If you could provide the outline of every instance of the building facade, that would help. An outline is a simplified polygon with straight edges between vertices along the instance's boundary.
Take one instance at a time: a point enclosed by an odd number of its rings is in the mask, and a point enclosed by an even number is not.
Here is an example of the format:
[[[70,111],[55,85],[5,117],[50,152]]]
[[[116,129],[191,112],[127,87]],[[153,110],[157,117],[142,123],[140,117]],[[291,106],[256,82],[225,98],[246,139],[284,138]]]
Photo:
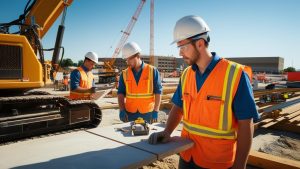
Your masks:
[[[251,67],[253,72],[257,72],[274,73],[279,73],[283,71],[284,67],[284,58],[280,57],[244,57],[240,58],[225,58],[227,59],[241,64],[246,65]]]
[[[172,56],[155,56],[154,63],[155,67],[157,67],[160,72],[172,72],[178,69],[180,64],[178,64],[179,59]],[[127,68],[126,60],[125,60],[121,58],[116,58],[114,65],[116,67],[120,70]],[[141,58],[145,63],[149,63],[150,61],[149,55],[141,55]],[[98,60],[103,62],[111,60],[111,58],[98,58],[100,59]]]
[[[240,58],[226,58],[226,59],[245,65],[250,66],[254,72],[276,73],[279,73],[283,71],[284,67],[284,58],[280,57],[244,57]],[[157,67],[160,72],[168,72],[180,71],[185,70],[183,69],[187,67],[187,65],[182,58],[177,58],[173,56],[155,56],[154,63],[155,67]],[[121,58],[116,58],[114,66],[118,68],[120,70],[127,68],[126,60],[125,60]],[[141,58],[145,63],[149,63],[150,57],[149,59],[149,55],[142,55]],[[100,58],[99,61],[107,61],[111,60],[111,58]]]

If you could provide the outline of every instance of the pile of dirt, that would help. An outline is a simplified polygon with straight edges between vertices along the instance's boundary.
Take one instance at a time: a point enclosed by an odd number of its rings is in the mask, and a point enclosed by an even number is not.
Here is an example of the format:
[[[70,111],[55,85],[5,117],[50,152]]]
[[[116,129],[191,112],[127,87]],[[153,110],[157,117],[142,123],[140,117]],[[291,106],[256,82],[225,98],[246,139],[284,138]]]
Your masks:
[[[294,160],[300,161],[300,141],[296,139],[291,138],[286,136],[281,135],[279,138],[275,139],[272,143],[266,144],[265,144],[258,149],[258,151],[277,156]]]
[[[146,166],[144,166],[140,169],[178,169],[179,155],[175,154],[175,155],[170,156],[161,160],[157,160],[157,161]]]

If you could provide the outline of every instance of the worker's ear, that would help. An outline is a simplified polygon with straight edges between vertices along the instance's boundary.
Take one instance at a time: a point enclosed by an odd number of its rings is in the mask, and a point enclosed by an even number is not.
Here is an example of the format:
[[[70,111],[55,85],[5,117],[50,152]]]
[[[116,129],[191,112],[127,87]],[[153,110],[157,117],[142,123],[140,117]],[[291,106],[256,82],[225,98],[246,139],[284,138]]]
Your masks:
[[[200,40],[196,41],[196,44],[199,48],[200,49],[207,47],[205,45],[205,40],[203,39],[198,39]]]

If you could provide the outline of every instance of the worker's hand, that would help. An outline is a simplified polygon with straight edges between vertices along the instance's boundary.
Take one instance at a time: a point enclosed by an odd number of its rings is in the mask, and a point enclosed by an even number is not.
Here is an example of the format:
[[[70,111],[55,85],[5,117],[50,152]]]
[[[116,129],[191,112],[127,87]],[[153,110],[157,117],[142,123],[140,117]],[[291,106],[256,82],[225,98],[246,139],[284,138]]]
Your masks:
[[[96,93],[96,87],[91,87],[90,89],[90,93]]]
[[[95,92],[94,94],[93,92],[90,96],[90,100],[95,100],[96,98]]]
[[[157,122],[158,116],[158,112],[154,110],[153,110],[152,114],[152,118],[151,123],[153,123]]]
[[[120,110],[119,115],[120,120],[124,122],[128,122],[128,118],[125,108],[124,110]]]
[[[152,133],[149,138],[148,141],[149,145],[150,144],[166,143],[169,142],[170,138],[170,134],[168,132],[164,131],[160,132]]]

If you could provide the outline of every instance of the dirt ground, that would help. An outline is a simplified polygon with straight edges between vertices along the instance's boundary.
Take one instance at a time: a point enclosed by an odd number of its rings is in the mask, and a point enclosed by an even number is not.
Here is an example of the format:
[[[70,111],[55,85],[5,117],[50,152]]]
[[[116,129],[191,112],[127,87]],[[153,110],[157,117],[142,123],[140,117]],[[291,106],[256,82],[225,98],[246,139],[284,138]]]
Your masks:
[[[255,132],[255,136],[253,140],[253,142],[252,149],[269,154],[293,160],[300,161],[300,135],[298,134],[293,133],[289,132],[281,131],[266,129],[260,129]]]

